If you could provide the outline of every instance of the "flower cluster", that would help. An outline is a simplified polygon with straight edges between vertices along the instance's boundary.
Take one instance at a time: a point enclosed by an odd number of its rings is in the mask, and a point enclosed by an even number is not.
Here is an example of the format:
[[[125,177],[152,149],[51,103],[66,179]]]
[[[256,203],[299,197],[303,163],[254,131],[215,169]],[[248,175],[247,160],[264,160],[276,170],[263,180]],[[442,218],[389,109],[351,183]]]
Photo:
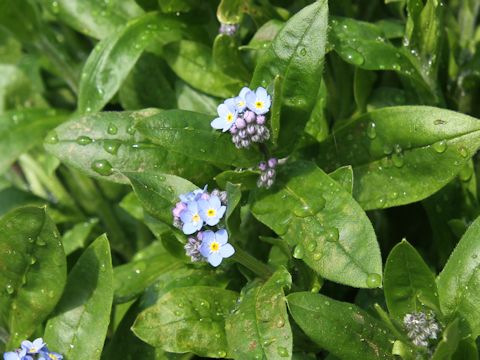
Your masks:
[[[182,230],[184,234],[188,235],[197,234],[193,237],[189,237],[185,247],[186,255],[190,257],[192,262],[203,261],[208,261],[212,266],[216,267],[221,263],[223,258],[227,258],[233,255],[235,251],[232,245],[228,244],[228,234],[225,229],[221,229],[216,232],[210,230],[200,231],[204,226],[217,226],[224,215],[226,210],[227,193],[216,189],[209,193],[206,186],[204,189],[198,189],[189,193],[180,195],[180,200],[172,210],[174,227],[175,226]]]
[[[236,34],[239,28],[239,25],[237,24],[231,24],[221,23],[220,27],[218,32],[221,34],[226,34],[224,35],[232,36]]]
[[[5,360],[62,360],[63,356],[55,352],[49,351],[45,343],[42,338],[38,338],[31,342],[26,340],[21,343],[21,348],[14,350],[16,351],[8,352],[4,353],[3,358]]]
[[[278,160],[275,158],[270,158],[267,162],[263,161],[259,163],[258,167],[261,172],[261,174],[258,180],[257,181],[257,186],[260,187],[270,188],[273,184],[276,176],[276,171],[275,169],[278,164]]]
[[[262,143],[266,141],[270,138],[270,132],[266,125],[266,117],[271,105],[271,97],[263,87],[259,87],[254,91],[244,86],[237,97],[227,99],[224,103],[218,106],[217,111],[219,116],[211,122],[211,126],[215,129],[223,130],[223,132],[230,131],[233,142],[237,148],[247,148],[253,143]]]
[[[429,340],[436,340],[441,329],[435,318],[434,314],[431,312],[426,313],[422,312],[418,312],[420,313],[406,314],[404,317],[403,322],[404,326],[407,331],[408,336],[416,346],[428,347],[429,343]]]

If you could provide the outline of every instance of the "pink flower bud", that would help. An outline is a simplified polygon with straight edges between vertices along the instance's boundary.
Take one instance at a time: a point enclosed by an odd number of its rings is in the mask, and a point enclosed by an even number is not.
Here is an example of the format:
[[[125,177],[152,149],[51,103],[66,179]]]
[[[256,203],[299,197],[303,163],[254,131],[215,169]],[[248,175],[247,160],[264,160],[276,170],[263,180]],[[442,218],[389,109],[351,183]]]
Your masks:
[[[181,202],[177,202],[174,209],[172,211],[173,216],[179,218],[182,211],[186,209],[187,207],[185,203]]]
[[[242,129],[245,128],[246,124],[245,120],[241,118],[237,118],[235,124],[238,129]]]
[[[258,115],[256,118],[256,120],[257,124],[261,125],[265,124],[265,116],[263,115]]]
[[[247,123],[251,123],[255,121],[255,113],[249,110],[247,110],[244,115],[244,119]]]

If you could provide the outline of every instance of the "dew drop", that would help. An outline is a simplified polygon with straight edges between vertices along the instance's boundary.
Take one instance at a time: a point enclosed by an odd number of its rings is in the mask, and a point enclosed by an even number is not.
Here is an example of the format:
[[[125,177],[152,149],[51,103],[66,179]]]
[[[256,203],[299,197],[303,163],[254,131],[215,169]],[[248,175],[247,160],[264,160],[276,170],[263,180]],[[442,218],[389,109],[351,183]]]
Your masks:
[[[306,56],[307,52],[306,48],[301,48],[300,53],[302,56]]]
[[[30,264],[32,265],[36,263],[37,261],[36,257],[32,256],[30,258]]]
[[[327,241],[331,242],[335,242],[338,241],[339,237],[339,232],[337,228],[331,227],[333,228],[328,228],[326,231],[325,237]]]
[[[112,123],[111,122],[108,126],[107,131],[108,134],[112,135],[116,135],[118,132],[118,130],[117,126]]]
[[[461,146],[458,150],[460,154],[463,158],[467,158],[468,156],[468,152],[466,148],[462,146],[462,148]]]
[[[126,131],[127,131],[128,134],[133,135],[136,131],[135,127],[133,126],[135,125],[132,125],[128,127]]]
[[[376,138],[376,124],[373,122],[369,122],[367,126],[367,130],[366,131],[368,138],[372,140]]]
[[[370,273],[372,274],[369,274],[366,281],[366,285],[370,288],[376,288],[381,286],[381,282],[382,280],[381,275],[374,273]]]
[[[86,136],[80,136],[76,138],[76,143],[83,146],[92,143],[92,139],[90,137]]]
[[[393,163],[395,167],[399,168],[403,167],[404,163],[404,157],[402,153],[396,153],[392,155],[392,163]]]
[[[14,290],[14,288],[12,284],[10,283],[9,282],[6,286],[6,291],[9,295],[13,294]]]
[[[50,131],[52,132],[49,132],[45,139],[45,143],[50,144],[55,144],[59,142],[58,136],[56,132],[54,131]]]
[[[204,299],[200,300],[200,306],[206,309],[210,309],[210,303],[206,300],[202,300]]]
[[[312,240],[313,241],[308,242],[307,246],[307,250],[311,252],[312,252],[316,249],[317,245],[316,241]]]
[[[225,355],[227,355],[225,351],[218,351],[218,353],[217,353],[220,358],[223,358],[227,356]]]
[[[316,253],[313,255],[313,259],[316,261],[319,261],[321,258],[321,253]]]
[[[43,238],[39,237],[38,237],[36,241],[36,245],[41,246],[45,246],[46,244],[45,240]]]
[[[112,165],[106,160],[97,160],[92,163],[91,167],[94,171],[103,176],[108,176],[112,174],[113,170]]]
[[[446,151],[448,145],[446,140],[442,140],[437,142],[432,145],[433,149],[438,153],[442,153]]]
[[[460,180],[463,181],[469,181],[473,174],[473,168],[467,164],[460,170],[460,171],[458,175]]]
[[[365,60],[362,54],[358,52],[358,51],[351,48],[347,48],[349,49],[345,49],[343,53],[346,61],[354,65],[361,65],[363,64]]]
[[[104,150],[109,153],[113,155],[116,155],[121,144],[120,141],[116,140],[104,140],[103,145]]]
[[[302,245],[300,244],[296,246],[293,253],[293,257],[297,259],[302,259],[304,256],[304,249]]]
[[[289,357],[289,352],[287,348],[283,347],[278,347],[277,350],[278,355],[281,357]]]

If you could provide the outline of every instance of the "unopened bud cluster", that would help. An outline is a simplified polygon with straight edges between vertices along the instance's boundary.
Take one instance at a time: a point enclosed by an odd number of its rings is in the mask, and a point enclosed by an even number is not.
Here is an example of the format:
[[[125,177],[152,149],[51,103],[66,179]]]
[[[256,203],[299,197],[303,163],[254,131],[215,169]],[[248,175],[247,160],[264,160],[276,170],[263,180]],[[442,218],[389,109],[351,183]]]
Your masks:
[[[237,148],[248,148],[253,143],[262,143],[266,141],[270,138],[270,132],[266,124],[266,117],[271,105],[271,97],[263,87],[258,87],[255,92],[245,86],[236,97],[227,99],[224,103],[218,106],[217,111],[219,116],[211,122],[211,126],[215,129],[223,130],[223,132],[230,131],[232,137],[232,141]]]
[[[278,164],[278,160],[275,158],[270,158],[267,162],[263,161],[259,163],[258,167],[261,172],[259,179],[257,181],[257,186],[260,187],[270,188],[273,184],[275,180],[276,175],[276,171],[275,169]]]
[[[218,31],[220,34],[224,34],[230,36],[232,36],[236,34],[239,28],[239,24],[231,24],[221,23],[220,27]]]
[[[408,336],[411,340],[416,346],[427,347],[429,346],[429,340],[433,340],[437,339],[441,329],[432,312],[424,313],[423,311],[418,313],[407,314],[404,316],[403,323],[405,328]]]

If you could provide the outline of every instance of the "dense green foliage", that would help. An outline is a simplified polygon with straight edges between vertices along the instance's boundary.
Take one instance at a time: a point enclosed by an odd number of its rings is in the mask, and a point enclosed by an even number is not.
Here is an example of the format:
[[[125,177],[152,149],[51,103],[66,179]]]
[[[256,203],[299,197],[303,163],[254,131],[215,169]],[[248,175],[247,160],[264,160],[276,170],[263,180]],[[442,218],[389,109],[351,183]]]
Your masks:
[[[26,339],[43,338],[49,349],[69,360],[234,358],[239,359],[350,360],[391,359],[478,360],[477,339],[480,334],[480,204],[479,200],[480,96],[480,4],[479,0],[265,0],[0,0],[0,353],[13,351]],[[179,197],[205,187],[225,192],[220,223],[207,226],[202,236],[229,236],[223,257],[216,260],[203,254],[198,263],[188,250],[194,240],[172,210],[188,203]],[[243,87],[266,89],[271,98],[263,124],[262,113],[255,113],[256,131],[267,131],[267,136],[241,146],[234,142],[238,118],[229,132],[215,131],[212,122],[225,99],[237,96]],[[271,170],[268,179],[261,162]]]

